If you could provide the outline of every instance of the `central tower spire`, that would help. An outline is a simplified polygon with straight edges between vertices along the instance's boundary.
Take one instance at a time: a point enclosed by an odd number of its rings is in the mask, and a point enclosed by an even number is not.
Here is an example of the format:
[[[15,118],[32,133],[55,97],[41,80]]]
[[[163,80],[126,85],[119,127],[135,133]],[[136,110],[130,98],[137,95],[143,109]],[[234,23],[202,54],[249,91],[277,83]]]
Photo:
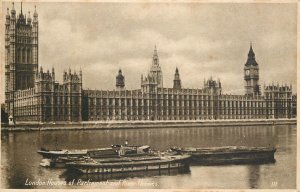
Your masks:
[[[159,59],[156,45],[155,44],[154,51],[152,60],[152,64],[150,70],[150,74],[153,78],[157,86],[157,87],[162,88],[163,86],[163,79],[161,67],[159,64]]]
[[[159,60],[157,52],[157,48],[156,45],[155,45],[153,57],[153,65],[155,65],[159,66]]]

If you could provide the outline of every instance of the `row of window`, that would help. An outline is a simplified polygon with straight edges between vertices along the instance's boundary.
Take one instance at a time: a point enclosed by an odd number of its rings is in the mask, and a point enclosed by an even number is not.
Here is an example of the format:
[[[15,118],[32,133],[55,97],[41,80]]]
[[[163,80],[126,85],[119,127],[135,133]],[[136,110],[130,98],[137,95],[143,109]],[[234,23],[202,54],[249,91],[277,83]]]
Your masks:
[[[16,62],[21,63],[31,63],[32,53],[31,49],[27,48],[29,49],[22,48],[24,49],[17,49],[16,52]]]

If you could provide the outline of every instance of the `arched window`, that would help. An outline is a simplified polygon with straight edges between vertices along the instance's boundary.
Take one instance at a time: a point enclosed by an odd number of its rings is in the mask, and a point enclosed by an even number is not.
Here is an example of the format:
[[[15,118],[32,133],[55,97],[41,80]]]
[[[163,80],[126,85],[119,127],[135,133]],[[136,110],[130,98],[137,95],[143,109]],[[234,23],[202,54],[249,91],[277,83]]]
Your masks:
[[[18,48],[16,54],[17,62],[20,62],[21,60],[21,50],[19,49]]]
[[[31,50],[29,48],[27,51],[27,63],[30,63],[31,61]]]
[[[22,62],[26,62],[26,52],[25,47],[22,51]]]

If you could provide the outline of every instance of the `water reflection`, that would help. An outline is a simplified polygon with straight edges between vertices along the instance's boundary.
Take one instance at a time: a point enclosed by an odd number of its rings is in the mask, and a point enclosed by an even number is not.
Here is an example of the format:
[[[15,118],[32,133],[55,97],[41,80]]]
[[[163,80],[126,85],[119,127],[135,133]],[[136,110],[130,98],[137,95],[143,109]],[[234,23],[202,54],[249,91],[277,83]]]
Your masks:
[[[254,188],[258,188],[259,185],[258,185],[260,174],[260,166],[258,165],[250,165],[248,166],[249,176],[249,186],[252,190]]]
[[[1,138],[2,186],[6,188],[17,188],[36,187],[47,188],[47,186],[24,186],[26,179],[32,180],[45,179],[49,178],[59,181],[64,181],[59,176],[65,170],[55,170],[45,169],[39,166],[42,157],[35,152],[42,147],[54,150],[56,137],[59,148],[75,148],[79,149],[90,148],[105,147],[110,145],[123,143],[126,139],[132,144],[146,144],[157,150],[165,150],[172,146],[210,147],[235,145],[239,146],[276,147],[277,151],[275,154],[276,164],[256,165],[204,167],[191,167],[191,175],[162,176],[158,177],[144,176],[144,180],[154,179],[160,184],[161,188],[171,188],[175,186],[181,188],[271,188],[271,179],[266,175],[272,175],[272,180],[277,179],[279,188],[294,188],[296,181],[296,125],[290,125],[286,126],[277,125],[275,126],[258,126],[224,127],[178,128],[137,130],[133,129],[128,130],[66,131],[19,132],[13,133],[2,133]],[[234,182],[229,182],[223,181],[224,173],[230,177],[240,169],[239,174],[244,176]],[[175,182],[179,179],[186,182]],[[203,179],[199,180],[200,175]]]

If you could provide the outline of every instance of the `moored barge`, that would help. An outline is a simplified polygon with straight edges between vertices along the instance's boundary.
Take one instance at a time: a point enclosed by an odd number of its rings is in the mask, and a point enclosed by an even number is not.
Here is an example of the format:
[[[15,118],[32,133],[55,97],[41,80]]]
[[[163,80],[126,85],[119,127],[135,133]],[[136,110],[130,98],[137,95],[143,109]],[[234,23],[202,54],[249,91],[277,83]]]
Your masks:
[[[203,165],[228,164],[235,164],[258,163],[256,164],[265,163],[274,163],[275,161],[274,154],[277,150],[273,147],[260,147],[230,146],[224,147],[200,148],[189,147],[187,148],[171,148],[172,151],[176,151],[179,154],[186,154],[191,155],[191,162]]]
[[[66,163],[66,168],[71,171],[74,171],[85,174],[94,174],[117,173],[125,172],[146,171],[156,170],[175,169],[180,169],[182,170],[189,169],[189,161],[190,155],[166,155],[162,156],[152,155],[153,156],[135,157],[124,157],[108,160],[108,161],[92,159],[88,159],[84,161],[81,161]]]
[[[43,149],[37,152],[42,155],[44,159],[42,161],[39,165],[46,167],[50,167],[63,168],[66,163],[70,162],[83,161],[92,158],[97,159],[101,159],[105,161],[109,160],[113,158],[118,159],[121,157],[138,157],[148,155],[152,155],[153,152],[148,145],[141,146],[129,145],[124,146],[120,145],[112,145],[112,148],[85,149],[79,150],[49,150]]]
[[[52,150],[48,150],[44,148],[42,148],[36,152],[43,156],[43,158],[48,159],[56,159],[60,157],[81,157],[85,156],[96,157],[108,157],[117,156],[118,154],[118,149],[121,147],[117,146],[114,146],[106,148],[90,149],[76,149],[68,150],[70,149]]]

